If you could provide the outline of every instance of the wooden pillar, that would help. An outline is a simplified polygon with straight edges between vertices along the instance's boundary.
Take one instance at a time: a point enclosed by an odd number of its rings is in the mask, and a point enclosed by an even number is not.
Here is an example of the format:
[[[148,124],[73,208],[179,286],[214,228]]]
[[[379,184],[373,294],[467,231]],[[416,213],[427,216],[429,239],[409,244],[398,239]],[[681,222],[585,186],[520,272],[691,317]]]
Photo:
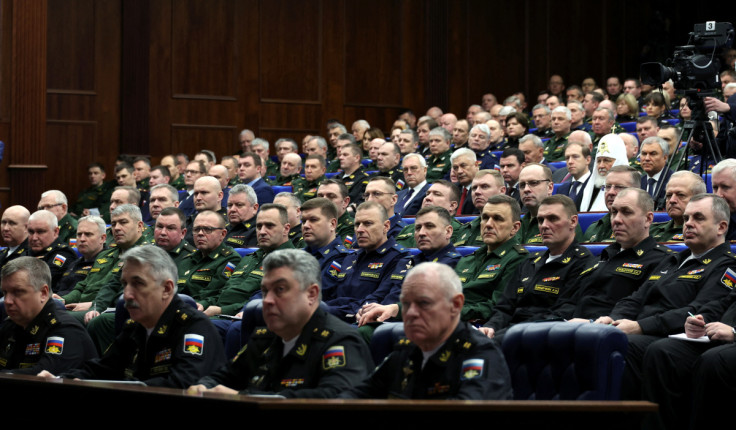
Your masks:
[[[46,133],[46,88],[47,0],[18,0],[12,2],[11,85],[10,139],[6,142],[6,154],[9,158],[10,205],[20,204],[28,208],[31,212],[35,211],[40,194],[44,189],[47,162],[63,153],[63,148],[58,148],[59,154],[47,154]]]

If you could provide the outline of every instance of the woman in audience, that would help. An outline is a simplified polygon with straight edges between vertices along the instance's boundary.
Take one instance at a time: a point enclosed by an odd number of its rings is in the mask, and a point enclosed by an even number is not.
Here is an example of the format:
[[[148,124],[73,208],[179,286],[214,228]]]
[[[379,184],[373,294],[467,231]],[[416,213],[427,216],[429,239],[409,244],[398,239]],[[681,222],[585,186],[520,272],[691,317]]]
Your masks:
[[[637,121],[639,108],[636,99],[632,94],[621,94],[616,100],[616,121],[620,123]]]
[[[648,116],[655,118],[660,122],[666,119],[670,119],[673,117],[669,114],[668,107],[670,104],[669,95],[655,90],[644,99],[644,104],[646,108],[646,112]]]
[[[518,148],[519,139],[528,133],[529,125],[529,120],[526,115],[520,112],[513,112],[506,117],[506,132],[508,136],[506,146],[511,147]]]

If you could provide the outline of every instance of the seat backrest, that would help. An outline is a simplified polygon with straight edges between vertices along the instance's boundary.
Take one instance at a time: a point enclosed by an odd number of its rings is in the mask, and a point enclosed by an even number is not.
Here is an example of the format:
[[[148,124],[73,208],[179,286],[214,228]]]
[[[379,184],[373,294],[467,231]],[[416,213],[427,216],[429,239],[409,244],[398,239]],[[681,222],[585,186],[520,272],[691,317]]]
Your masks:
[[[404,337],[404,329],[403,322],[384,322],[376,328],[371,338],[370,344],[370,348],[374,363],[377,365],[381,363],[392,351],[398,340]]]
[[[628,339],[622,331],[614,327],[593,323],[542,322],[517,324],[509,328],[504,337],[502,348],[511,373],[514,396],[516,400],[619,400]]]

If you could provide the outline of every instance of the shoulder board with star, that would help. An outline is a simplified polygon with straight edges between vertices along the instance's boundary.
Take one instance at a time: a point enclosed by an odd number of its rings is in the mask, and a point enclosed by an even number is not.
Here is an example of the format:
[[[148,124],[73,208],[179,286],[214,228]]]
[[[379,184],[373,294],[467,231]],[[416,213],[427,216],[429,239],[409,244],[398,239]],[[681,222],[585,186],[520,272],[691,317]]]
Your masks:
[[[319,340],[326,340],[330,338],[333,334],[333,331],[327,328],[316,327],[313,329],[312,336],[313,338]]]
[[[657,244],[654,248],[662,251],[668,254],[675,254],[676,252],[676,251],[667,246],[659,244]]]
[[[193,308],[185,304],[180,308],[176,310],[175,321],[182,323],[186,323],[192,320],[193,316]]]
[[[222,256],[227,256],[231,255],[234,251],[233,249],[229,247],[224,247],[221,253]]]
[[[251,336],[251,338],[257,339],[258,338],[263,338],[270,337],[274,334],[265,326],[260,326],[262,327],[257,327],[254,331]]]
[[[399,339],[395,345],[395,348],[405,349],[413,346],[412,342],[407,338],[403,337]]]
[[[517,244],[512,247],[520,254],[529,254],[529,251],[521,244]]]
[[[46,323],[51,327],[53,327],[59,325],[60,323],[57,317],[51,312],[50,312],[46,315],[45,319]]]
[[[398,243],[395,243],[392,247],[402,252],[406,251],[406,248],[402,245]]]

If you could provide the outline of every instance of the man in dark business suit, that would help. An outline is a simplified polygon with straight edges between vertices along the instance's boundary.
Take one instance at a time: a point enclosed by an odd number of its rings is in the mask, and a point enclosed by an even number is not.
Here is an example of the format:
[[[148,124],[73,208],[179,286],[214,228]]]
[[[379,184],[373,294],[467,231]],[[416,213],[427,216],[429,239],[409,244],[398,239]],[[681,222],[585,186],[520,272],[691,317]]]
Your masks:
[[[467,148],[462,148],[455,151],[451,156],[452,170],[457,180],[456,184],[460,190],[460,199],[457,211],[454,215],[471,214],[479,213],[473,204],[472,197],[472,193],[470,189],[473,179],[478,171],[477,160],[475,152]]]
[[[519,148],[507,148],[502,152],[500,159],[501,172],[506,184],[506,194],[516,199],[519,204],[523,207],[519,190],[517,185],[520,173],[525,164],[525,155]]]
[[[641,179],[641,188],[648,192],[655,202],[655,210],[664,210],[665,202],[666,185],[673,172],[666,168],[669,154],[669,145],[665,140],[656,136],[645,138],[641,145],[640,154],[641,167],[645,174]]]
[[[583,194],[582,192],[591,176],[591,173],[588,167],[591,158],[589,146],[576,142],[568,142],[565,152],[565,157],[567,165],[567,169],[570,174],[569,180],[561,184],[557,191],[557,194],[567,195],[575,202],[576,206],[579,210]]]
[[[401,216],[411,216],[416,215],[420,208],[425,195],[431,184],[426,181],[427,165],[425,159],[420,155],[416,153],[410,153],[405,156],[402,162],[402,168],[405,182],[406,182],[405,188],[398,192],[398,200],[394,211]]]
[[[275,195],[272,188],[265,181],[262,176],[265,167],[260,156],[254,153],[246,153],[240,156],[239,161],[238,175],[241,182],[252,187],[256,194],[259,205],[272,203]]]

